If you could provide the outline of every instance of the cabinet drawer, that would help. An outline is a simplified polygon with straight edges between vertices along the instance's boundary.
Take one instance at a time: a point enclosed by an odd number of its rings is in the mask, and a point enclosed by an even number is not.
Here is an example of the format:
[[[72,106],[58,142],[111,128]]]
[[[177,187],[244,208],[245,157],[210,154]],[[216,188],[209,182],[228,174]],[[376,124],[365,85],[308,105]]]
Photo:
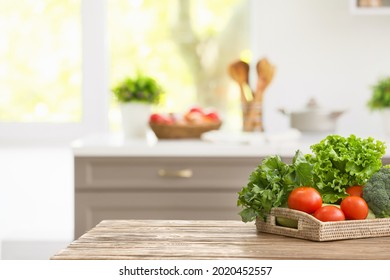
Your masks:
[[[239,211],[241,210],[236,206],[237,196],[236,192],[219,193],[221,192],[189,192],[185,193],[179,192],[139,192],[131,193],[125,192],[123,193],[80,193],[76,196],[75,207],[75,238],[77,238],[102,220],[113,219],[164,219],[205,220],[209,219],[220,220],[240,220]]]
[[[137,158],[114,158],[106,157],[102,158],[94,157],[89,158],[79,157],[75,157],[75,178],[76,190],[98,189],[102,190],[107,189],[149,189],[186,190],[207,188],[208,189],[233,189],[238,190],[247,183],[250,174],[256,167],[260,163],[260,159],[252,158],[147,158],[143,157]]]

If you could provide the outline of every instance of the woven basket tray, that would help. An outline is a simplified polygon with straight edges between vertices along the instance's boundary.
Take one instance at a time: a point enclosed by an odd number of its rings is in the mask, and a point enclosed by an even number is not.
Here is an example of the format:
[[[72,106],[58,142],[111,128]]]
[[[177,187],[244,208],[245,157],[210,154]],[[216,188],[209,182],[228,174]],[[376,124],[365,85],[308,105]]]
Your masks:
[[[159,139],[169,139],[192,138],[200,138],[201,134],[208,131],[214,130],[218,130],[221,126],[221,122],[217,123],[193,124],[169,124],[171,125],[162,124],[148,123],[155,134]]]
[[[303,212],[286,208],[273,208],[267,218],[265,223],[261,218],[257,218],[256,223],[257,232],[264,232],[310,240],[317,241],[327,241],[373,237],[390,236],[390,218],[383,218],[359,220],[351,220],[332,222],[322,222],[315,218],[311,215]],[[276,225],[276,217],[282,217],[292,219],[298,221],[298,228],[292,228]]]

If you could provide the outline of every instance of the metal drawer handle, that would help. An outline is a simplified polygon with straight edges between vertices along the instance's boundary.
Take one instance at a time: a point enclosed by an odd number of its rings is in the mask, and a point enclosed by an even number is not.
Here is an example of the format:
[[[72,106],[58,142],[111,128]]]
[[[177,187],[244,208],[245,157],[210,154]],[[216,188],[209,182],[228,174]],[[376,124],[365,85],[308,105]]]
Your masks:
[[[159,169],[158,171],[158,175],[161,177],[166,177],[185,178],[191,178],[193,175],[193,173],[191,169],[172,170],[163,169]]]

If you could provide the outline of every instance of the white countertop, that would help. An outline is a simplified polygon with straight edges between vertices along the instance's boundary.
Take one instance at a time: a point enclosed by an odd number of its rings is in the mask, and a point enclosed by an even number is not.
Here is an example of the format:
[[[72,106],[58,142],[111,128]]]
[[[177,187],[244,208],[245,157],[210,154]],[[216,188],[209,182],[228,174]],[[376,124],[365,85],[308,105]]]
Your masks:
[[[74,155],[78,157],[111,156],[119,157],[123,156],[162,157],[203,157],[207,156],[214,157],[262,157],[270,155],[279,155],[282,157],[293,157],[296,151],[300,150],[305,153],[310,153],[310,146],[318,142],[325,137],[322,135],[269,135],[269,137],[263,137],[260,134],[251,136],[250,138],[236,138],[230,141],[228,140],[235,137],[226,137],[226,141],[217,138],[213,141],[192,139],[178,140],[157,140],[154,136],[150,136],[145,139],[126,139],[120,134],[112,134],[110,135],[92,135],[81,139],[75,140],[72,144],[72,148]],[[386,157],[390,156],[388,151]],[[375,138],[383,141],[383,139]]]
[[[202,157],[207,156],[230,157],[257,157],[272,154],[280,154],[291,156],[299,145],[294,143],[290,143],[282,145],[265,143],[256,145],[231,144],[227,143],[212,143],[199,140],[160,140],[156,143],[151,145],[145,141],[139,141],[135,140],[129,141],[117,141],[110,138],[102,138],[97,142],[92,142],[85,139],[75,141],[72,146],[73,150],[75,156],[159,156],[186,157]]]

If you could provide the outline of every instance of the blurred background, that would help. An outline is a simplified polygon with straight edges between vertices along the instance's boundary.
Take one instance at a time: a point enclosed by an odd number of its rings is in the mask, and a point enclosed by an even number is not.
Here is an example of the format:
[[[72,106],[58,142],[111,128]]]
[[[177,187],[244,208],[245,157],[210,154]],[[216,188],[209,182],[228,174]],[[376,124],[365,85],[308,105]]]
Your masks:
[[[12,1],[0,0],[0,246],[2,258],[44,258],[73,239],[73,162],[70,144],[72,140],[93,133],[115,133],[121,130],[119,108],[112,96],[111,88],[124,77],[141,71],[157,78],[164,87],[166,95],[162,103],[153,107],[156,112],[179,112],[196,104],[217,109],[224,119],[223,130],[240,131],[242,122],[239,88],[227,73],[228,65],[239,58],[251,65],[250,85],[255,88],[255,63],[266,56],[276,68],[276,75],[265,96],[264,105],[264,127],[266,131],[283,131],[289,129],[289,119],[277,109],[299,110],[313,97],[322,106],[332,109],[342,108],[345,112],[338,120],[337,132],[367,135],[382,135],[382,120],[378,112],[371,112],[366,105],[372,94],[372,86],[381,78],[390,75],[390,1],[311,0],[163,0],[28,0]]]

